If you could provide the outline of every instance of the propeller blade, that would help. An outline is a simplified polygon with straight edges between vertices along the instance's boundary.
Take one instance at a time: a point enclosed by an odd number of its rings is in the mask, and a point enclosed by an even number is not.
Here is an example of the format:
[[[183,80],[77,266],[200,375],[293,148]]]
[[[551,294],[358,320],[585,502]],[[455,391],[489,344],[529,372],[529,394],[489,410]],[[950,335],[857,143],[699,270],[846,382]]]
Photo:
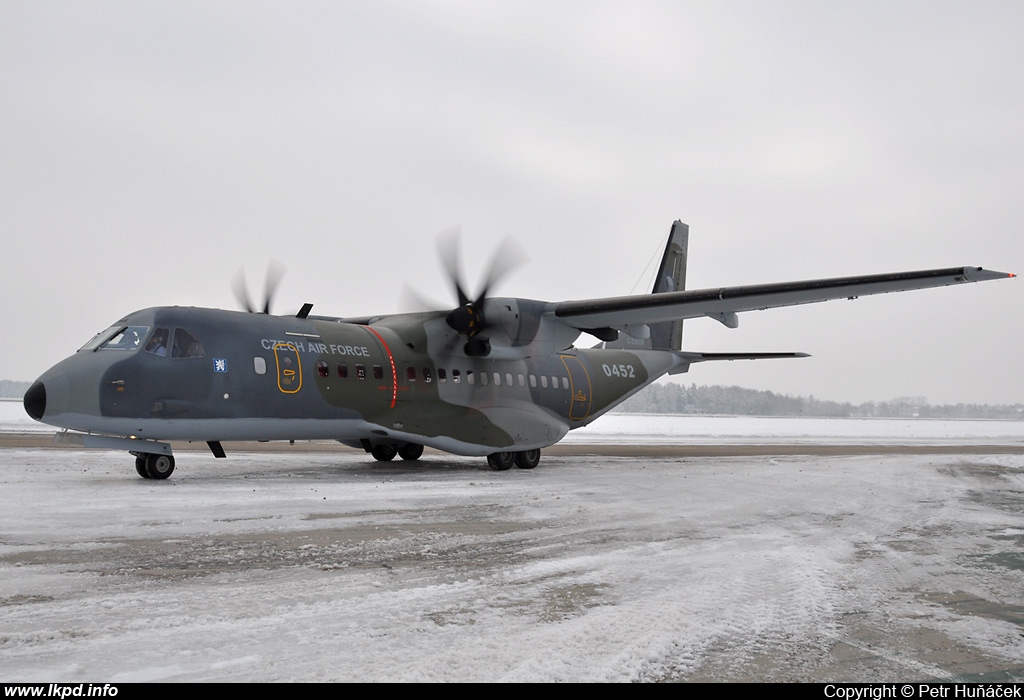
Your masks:
[[[271,259],[268,266],[264,290],[264,305],[262,313],[269,315],[273,299],[276,294],[277,289],[285,272],[285,266],[275,259]]]
[[[258,313],[269,314],[276,291],[285,273],[285,267],[278,261],[272,259],[268,265],[264,289],[264,302],[262,310],[258,309],[252,302],[249,293],[244,268],[240,269],[233,278],[231,285],[239,305],[249,313]]]
[[[491,258],[490,264],[484,280],[483,286],[475,305],[481,305],[488,295],[489,291],[505,277],[517,268],[525,264],[528,260],[528,255],[521,245],[511,237],[506,237],[502,242],[499,248]]]
[[[447,307],[449,303],[441,303],[421,293],[406,282],[403,282],[399,295],[398,308],[404,312],[420,312],[437,311]]]
[[[252,314],[255,310],[250,300],[244,271],[245,270],[240,268],[232,279],[231,286],[240,307]]]
[[[437,237],[437,246],[440,259],[450,281],[454,287],[459,306],[471,303],[471,299],[465,291],[462,282],[460,243],[461,230],[459,226],[454,226],[439,233]]]

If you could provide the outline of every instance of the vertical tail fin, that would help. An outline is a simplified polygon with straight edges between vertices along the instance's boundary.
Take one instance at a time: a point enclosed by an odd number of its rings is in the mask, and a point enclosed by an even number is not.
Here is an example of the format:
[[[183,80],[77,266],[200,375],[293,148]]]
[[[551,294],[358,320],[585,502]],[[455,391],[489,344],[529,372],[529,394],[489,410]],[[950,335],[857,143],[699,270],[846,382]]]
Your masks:
[[[680,291],[685,289],[687,258],[688,250],[688,225],[678,220],[673,223],[652,293]],[[653,349],[662,349],[681,350],[682,340],[683,321],[680,320],[651,324],[650,330]]]
[[[685,284],[688,244],[688,225],[678,220],[672,225],[661,263],[656,276],[652,293],[659,293],[685,290]],[[682,336],[682,320],[645,325],[635,329],[635,333],[620,332],[618,339],[603,343],[604,348],[640,348],[664,350],[681,350]]]

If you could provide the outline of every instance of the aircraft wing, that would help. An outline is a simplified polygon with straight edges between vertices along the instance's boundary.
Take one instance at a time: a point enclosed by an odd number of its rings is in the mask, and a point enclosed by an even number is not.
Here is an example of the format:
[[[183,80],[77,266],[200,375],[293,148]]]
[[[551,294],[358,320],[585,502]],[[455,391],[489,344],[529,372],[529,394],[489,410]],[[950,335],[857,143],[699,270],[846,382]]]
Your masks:
[[[617,328],[706,316],[718,320],[730,328],[738,325],[737,313],[741,312],[870,295],[945,286],[1012,277],[1013,274],[986,270],[976,266],[778,283],[716,288],[563,302],[554,304],[553,315],[564,324],[586,331],[603,328]]]

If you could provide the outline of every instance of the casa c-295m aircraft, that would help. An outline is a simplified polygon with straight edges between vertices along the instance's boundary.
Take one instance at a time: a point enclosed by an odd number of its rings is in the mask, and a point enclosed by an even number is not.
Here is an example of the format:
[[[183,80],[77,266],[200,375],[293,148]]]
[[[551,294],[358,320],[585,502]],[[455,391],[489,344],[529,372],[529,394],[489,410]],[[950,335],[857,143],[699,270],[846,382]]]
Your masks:
[[[456,454],[485,456],[494,470],[536,467],[541,449],[558,442],[570,430],[585,426],[663,375],[687,372],[693,363],[726,360],[805,357],[804,353],[701,353],[681,350],[682,320],[708,316],[734,329],[740,312],[868,295],[1007,278],[1013,274],[963,267],[686,291],[688,225],[674,222],[651,294],[557,302],[488,296],[495,269],[475,300],[464,291],[455,254],[445,259],[459,301],[455,309],[360,318],[311,317],[308,303],[294,316],[269,315],[269,295],[262,313],[183,307],[151,308],[128,314],[44,374],[25,392],[24,407],[31,418],[64,429],[57,437],[90,447],[124,449],[135,456],[137,473],[147,479],[166,479],[175,465],[169,440],[206,441],[215,457],[225,457],[222,440],[333,440],[368,451],[376,460],[418,459],[426,446]],[[603,341],[588,350],[573,345],[583,332]]]

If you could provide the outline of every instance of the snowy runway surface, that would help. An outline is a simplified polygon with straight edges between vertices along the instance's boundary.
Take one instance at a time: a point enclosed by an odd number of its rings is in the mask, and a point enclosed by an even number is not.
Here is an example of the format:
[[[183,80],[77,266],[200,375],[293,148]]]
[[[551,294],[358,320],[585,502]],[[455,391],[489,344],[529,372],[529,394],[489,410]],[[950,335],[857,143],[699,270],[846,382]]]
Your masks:
[[[222,459],[184,452],[169,482],[138,480],[125,454],[92,451],[0,449],[0,681],[321,681],[338,680],[535,681],[1024,679],[1024,455],[861,456],[666,459],[546,457],[536,471],[490,472],[481,460],[431,455],[415,466],[377,463],[341,447],[335,453],[249,453]]]

